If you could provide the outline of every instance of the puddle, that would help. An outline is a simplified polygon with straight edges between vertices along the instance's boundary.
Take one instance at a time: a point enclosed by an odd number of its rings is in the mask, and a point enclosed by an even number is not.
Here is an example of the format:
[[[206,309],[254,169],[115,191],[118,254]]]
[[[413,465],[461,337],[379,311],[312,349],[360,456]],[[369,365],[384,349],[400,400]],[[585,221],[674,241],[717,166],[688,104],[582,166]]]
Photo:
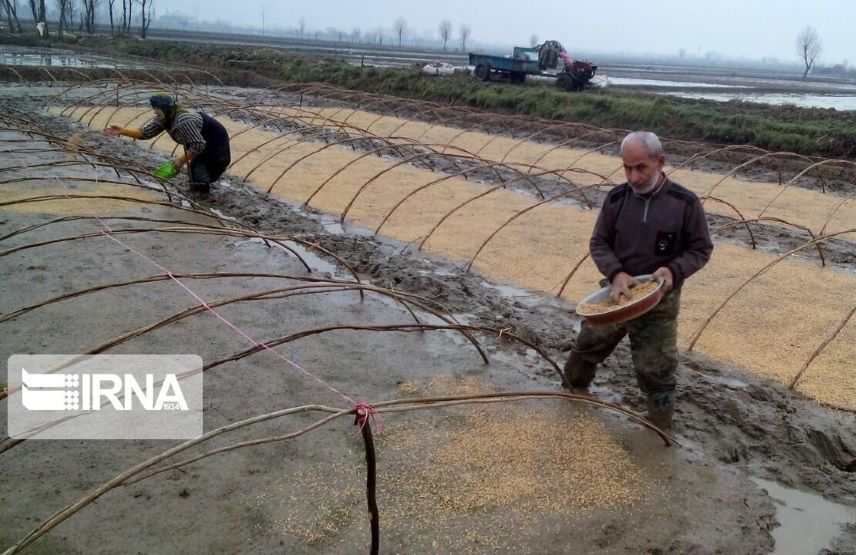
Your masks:
[[[332,234],[341,235],[347,233],[351,235],[364,236],[368,237],[374,235],[373,230],[360,226],[352,222],[348,222],[347,227],[347,231],[338,217],[306,209],[303,205],[295,203],[284,197],[274,195],[278,201],[287,204],[299,214],[313,219],[323,226],[325,230]]]
[[[789,94],[760,94],[738,93],[690,93],[676,92],[674,93],[659,93],[686,98],[711,100],[724,102],[735,100],[776,105],[791,105],[799,107],[820,108],[833,108],[840,111],[849,111],[856,110],[856,96]]]
[[[301,245],[287,241],[282,243],[297,252],[307,263],[312,268],[313,274],[321,274],[328,273],[335,278],[343,278],[344,274],[340,272],[335,264],[327,261]],[[245,240],[238,241],[234,244],[237,246],[251,243],[255,243],[264,245],[264,239],[255,237]],[[271,246],[275,248],[281,248],[283,247],[271,242]]]
[[[453,324],[456,322],[462,325],[468,325],[475,320],[475,315],[466,313],[447,313],[437,307],[431,306],[447,318],[452,318],[452,323],[446,320],[412,305],[408,305],[423,324],[443,326]],[[401,313],[406,319],[408,323],[412,323],[412,319],[406,311],[402,303],[388,296],[368,293],[373,299],[386,305]],[[453,334],[458,332],[449,332]]]
[[[750,88],[750,87],[738,85],[727,85],[698,82],[686,82],[646,79],[631,78],[611,77],[607,77],[607,81],[608,85],[625,86],[629,85],[646,86],[666,87],[673,88],[726,88],[730,89],[739,88]]]
[[[418,273],[421,275],[427,275],[443,277],[456,277],[460,275],[460,272],[450,270],[438,269],[424,270],[420,270]]]
[[[526,347],[518,343],[514,342],[511,344],[524,350],[519,351],[515,354],[511,354],[498,350],[489,352],[489,358],[493,361],[497,361],[515,369],[523,375],[527,377],[531,377],[531,372],[525,368],[526,364],[540,366],[541,364],[545,368],[551,368],[541,355],[533,349]]]
[[[738,379],[723,376],[719,376],[711,374],[705,374],[705,378],[713,382],[719,383],[730,389],[735,390],[739,390],[744,389],[749,386],[747,383]]]
[[[332,234],[337,235],[341,235],[345,233],[343,226],[338,222],[322,222],[322,225],[326,231]]]
[[[334,218],[329,216],[322,215],[319,219],[319,222],[324,228],[326,232],[336,235],[341,235],[345,233],[344,227],[341,223],[338,218]]]
[[[752,477],[752,481],[767,492],[776,503],[777,509],[776,518],[781,524],[771,532],[775,542],[774,554],[815,553],[829,547],[833,539],[840,534],[842,525],[856,522],[856,508],[830,502],[817,495],[783,487],[775,482]]]
[[[529,306],[540,303],[543,298],[542,294],[535,293],[515,286],[495,284],[482,280],[481,285],[497,291],[505,297],[519,301],[523,304]]]
[[[215,208],[209,208],[209,210],[218,216],[218,217],[232,221],[237,221],[237,218],[225,215],[223,212]]]
[[[112,60],[104,60],[93,57],[81,57],[73,54],[53,53],[36,53],[4,52],[0,55],[0,64],[16,66],[55,67],[90,68],[114,68],[121,67],[128,68],[133,67],[138,68],[143,66],[137,64],[119,63]]]
[[[843,94],[772,93],[753,93],[754,86],[747,85],[717,84],[702,82],[690,82],[648,79],[615,77],[606,77],[609,86],[643,86],[676,89],[688,88],[703,89],[711,89],[711,92],[683,92],[679,90],[659,93],[684,98],[710,100],[725,102],[735,100],[775,105],[790,105],[809,108],[832,108],[842,111],[856,110],[856,98],[853,94],[853,85],[845,85],[835,87],[827,85],[831,88],[840,88]],[[715,89],[728,89],[728,91],[716,92]]]
[[[616,404],[622,404],[623,400],[622,396],[619,392],[608,386],[602,386],[593,384],[589,386],[589,394],[599,400]]]

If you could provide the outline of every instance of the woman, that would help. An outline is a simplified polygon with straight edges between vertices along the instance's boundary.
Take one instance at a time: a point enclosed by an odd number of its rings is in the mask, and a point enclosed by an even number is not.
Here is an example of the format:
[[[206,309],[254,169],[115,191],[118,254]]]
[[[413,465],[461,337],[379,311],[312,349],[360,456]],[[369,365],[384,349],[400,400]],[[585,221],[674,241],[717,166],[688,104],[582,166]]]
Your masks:
[[[202,112],[190,112],[175,102],[173,98],[166,94],[156,94],[149,99],[154,112],[154,118],[138,129],[111,125],[104,129],[104,133],[109,136],[125,136],[135,139],[147,140],[155,137],[165,130],[174,141],[184,147],[184,153],[173,162],[179,170],[188,164],[191,191],[203,195],[208,195],[211,183],[218,180],[231,162],[229,139],[227,131],[218,121]]]

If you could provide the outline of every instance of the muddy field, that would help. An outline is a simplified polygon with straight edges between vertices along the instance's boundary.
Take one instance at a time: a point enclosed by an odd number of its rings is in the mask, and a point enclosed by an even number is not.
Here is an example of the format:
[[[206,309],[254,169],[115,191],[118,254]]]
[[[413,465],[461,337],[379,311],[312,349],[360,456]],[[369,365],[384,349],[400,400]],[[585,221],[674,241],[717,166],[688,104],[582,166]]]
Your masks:
[[[509,216],[538,202],[533,187],[508,187],[477,208],[449,219],[420,251],[415,246],[449,209],[495,185],[489,170],[451,179],[406,203],[378,234],[371,233],[404,195],[455,170],[448,162],[406,163],[389,153],[352,160],[373,149],[367,142],[330,147],[304,125],[336,120],[336,133],[366,133],[478,152],[487,161],[566,167],[580,152],[508,136],[398,120],[300,95],[300,114],[294,96],[254,90],[210,89],[204,94],[231,102],[263,104],[293,127],[262,126],[235,136],[266,112],[222,117],[232,132],[234,167],[196,211],[161,193],[151,178],[138,187],[129,171],[113,172],[109,166],[153,168],[173,149],[167,140],[150,145],[105,138],[96,131],[108,121],[141,122],[143,98],[132,97],[98,114],[90,109],[100,89],[79,89],[59,97],[56,85],[0,89],[6,117],[0,135],[1,201],[59,194],[58,200],[0,206],[0,333],[1,353],[78,353],[197,304],[170,280],[112,288],[9,316],[24,307],[84,288],[162,274],[150,259],[174,274],[239,272],[267,275],[186,279],[187,285],[208,302],[297,284],[303,276],[351,282],[351,273],[312,244],[336,254],[365,281],[392,294],[368,294],[362,302],[353,290],[227,304],[221,314],[255,340],[264,341],[326,326],[402,326],[414,321],[394,292],[428,298],[461,323],[496,330],[475,333],[491,362],[486,365],[462,333],[442,329],[414,333],[342,329],[285,343],[276,350],[322,381],[312,379],[267,352],[212,367],[205,375],[205,431],[256,415],[312,403],[350,408],[348,398],[367,402],[505,391],[563,391],[550,358],[562,365],[579,324],[573,301],[596,284],[596,270],[584,264],[559,299],[557,286],[583,254],[596,210],[577,197],[546,206],[507,228],[463,271],[479,244]],[[783,262],[730,314],[724,313],[681,360],[675,448],[620,413],[557,399],[456,406],[381,415],[376,425],[381,552],[856,553],[856,411],[853,369],[853,321],[830,341],[793,392],[787,382],[846,315],[853,285],[853,237],[829,242],[825,268],[814,253]],[[369,549],[363,444],[352,419],[343,418],[298,438],[237,449],[109,491],[27,548],[32,552],[246,552],[353,553]],[[0,547],[9,548],[52,515],[120,472],[176,444],[150,441],[25,441],[14,445],[7,439],[0,447],[0,502],[3,508]],[[751,250],[748,235],[734,230],[718,235],[712,267],[686,284],[681,347],[718,303],[767,262],[806,242],[802,230],[768,220],[755,227],[761,249]],[[804,183],[781,196],[769,176],[724,180],[713,167],[677,178],[755,214],[776,197],[770,214],[813,230],[842,231],[853,227],[852,188],[824,195]],[[209,313],[199,313],[110,348],[113,353],[197,353],[210,364],[247,347],[245,340]],[[597,375],[593,396],[644,413],[626,344],[622,344]],[[317,420],[304,414],[273,420],[213,440],[184,456],[246,440],[293,432]],[[141,231],[152,228],[215,224],[213,215],[254,229],[234,235]],[[579,186],[621,168],[608,151],[587,155]],[[313,269],[311,273],[285,249],[266,246],[257,234],[284,236]],[[735,221],[728,209],[708,204],[712,228]],[[296,128],[292,148],[273,158],[275,137]],[[346,166],[333,182],[304,207],[303,203],[333,171]],[[35,243],[83,234],[100,236],[17,250]],[[104,224],[145,259],[103,236]],[[349,199],[370,180],[363,195],[340,224]],[[811,301],[791,293],[809,286],[822,292]],[[15,234],[11,232],[59,218],[83,216]],[[88,161],[107,161],[107,167],[77,164],[82,146]],[[441,322],[423,308],[413,309],[422,322]],[[596,207],[606,187],[592,187],[590,202]],[[548,194],[562,184],[538,180]],[[163,202],[142,204],[99,195]]]

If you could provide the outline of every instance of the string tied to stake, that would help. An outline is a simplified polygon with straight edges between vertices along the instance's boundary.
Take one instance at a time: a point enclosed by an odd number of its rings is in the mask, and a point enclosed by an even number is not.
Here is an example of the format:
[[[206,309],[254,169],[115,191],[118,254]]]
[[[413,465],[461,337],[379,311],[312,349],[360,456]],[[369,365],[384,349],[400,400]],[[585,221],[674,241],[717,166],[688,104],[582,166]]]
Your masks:
[[[371,404],[363,402],[358,402],[355,407],[356,412],[354,425],[359,425],[361,430],[368,424],[374,424],[377,428],[377,423],[376,419],[377,411]]]

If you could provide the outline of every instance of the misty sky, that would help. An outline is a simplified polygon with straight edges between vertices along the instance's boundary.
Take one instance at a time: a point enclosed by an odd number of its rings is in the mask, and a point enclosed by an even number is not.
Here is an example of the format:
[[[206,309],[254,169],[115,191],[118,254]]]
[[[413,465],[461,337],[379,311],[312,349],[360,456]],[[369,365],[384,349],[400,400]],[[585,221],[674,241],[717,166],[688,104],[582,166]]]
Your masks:
[[[472,30],[471,40],[489,44],[527,44],[534,33],[542,40],[549,38],[561,41],[573,53],[576,49],[591,52],[638,54],[677,54],[682,47],[689,55],[703,56],[712,50],[724,56],[753,58],[774,57],[784,61],[796,61],[795,37],[804,26],[811,25],[817,29],[824,49],[818,60],[829,65],[845,60],[856,65],[856,2],[848,0],[589,0],[584,2],[572,0],[526,0],[514,2],[501,0],[319,0],[312,1],[237,0],[156,0],[157,14],[175,10],[210,21],[220,19],[238,25],[261,25],[261,13],[264,6],[266,26],[296,27],[302,17],[310,29],[338,28],[348,31],[359,27],[364,33],[381,27],[390,30],[397,16],[404,17],[413,36],[436,35],[439,22],[445,18],[452,22],[456,41],[460,24],[468,24]]]

